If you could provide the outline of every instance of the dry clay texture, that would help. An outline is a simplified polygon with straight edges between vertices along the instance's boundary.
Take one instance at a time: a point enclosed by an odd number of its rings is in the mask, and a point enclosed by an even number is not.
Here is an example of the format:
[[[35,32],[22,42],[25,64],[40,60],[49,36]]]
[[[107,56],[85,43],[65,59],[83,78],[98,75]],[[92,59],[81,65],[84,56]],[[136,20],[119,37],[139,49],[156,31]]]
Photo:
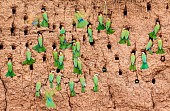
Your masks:
[[[96,28],[98,24],[97,17],[99,12],[103,12],[104,6],[104,1],[100,0],[63,0],[13,0],[0,0],[0,44],[1,42],[0,56],[0,110],[4,111],[50,111],[54,110],[63,111],[170,111],[170,40],[169,36],[170,32],[170,11],[167,0],[152,0],[150,3],[152,9],[147,11],[147,1],[143,0],[120,1],[112,0],[107,1],[108,16],[104,15],[106,22],[106,16],[111,17],[112,23],[112,27],[116,32],[111,35],[107,35],[105,31],[97,32]],[[78,37],[81,42],[81,58],[83,65],[83,75],[85,76],[87,84],[85,93],[81,93],[81,86],[78,75],[73,74],[72,52],[70,48],[63,51],[65,56],[63,76],[61,81],[62,89],[59,93],[56,91],[53,97],[57,106],[56,109],[47,109],[45,105],[44,94],[45,90],[49,89],[48,75],[52,69],[54,71],[52,52],[52,46],[55,42],[58,49],[59,45],[59,41],[58,39],[60,22],[62,23],[67,31],[66,35],[67,41],[71,41],[72,37]],[[152,30],[158,17],[160,22],[164,49],[167,53],[163,55],[152,54],[154,55],[147,54],[149,67],[149,70],[141,70],[140,67],[142,63],[141,58],[141,50],[144,49],[149,39],[147,34]],[[37,29],[28,24],[33,18],[41,13],[42,4],[46,4],[46,9],[49,17],[50,31],[43,31],[44,45],[48,50],[44,53],[38,53],[31,49],[37,44]],[[85,18],[92,24],[93,30],[93,35],[95,42],[94,46],[91,46],[88,41],[87,29],[73,29],[72,20],[74,14],[75,8],[85,12]],[[118,44],[121,31],[124,26],[130,26],[130,36],[131,46],[122,45]],[[28,45],[32,53],[32,57],[36,59],[36,62],[33,66],[33,70],[31,70],[29,66],[24,66],[20,63],[25,60],[26,44]],[[130,57],[131,51],[136,48],[136,59],[137,71],[133,72],[129,71]],[[6,78],[5,75],[7,71],[7,62],[9,57],[11,57],[13,62],[13,68],[16,75],[14,78]],[[68,83],[71,77],[75,81],[76,97],[70,97]],[[99,74],[99,92],[93,92],[93,82],[92,78],[95,73]],[[35,97],[35,85],[38,80],[42,83],[41,95],[40,99]],[[153,50],[155,53],[157,49],[157,41],[154,41]],[[102,69],[106,64],[107,72],[103,73]],[[127,10],[127,15],[124,16],[125,3]],[[16,11],[13,15],[11,7],[15,7]],[[11,36],[11,29],[13,23],[14,32]],[[161,56],[165,57],[164,63],[160,60]],[[106,48],[109,42],[111,45],[111,49]],[[137,84],[134,82],[138,77],[139,83]],[[155,84],[151,82],[154,77],[155,81]],[[56,80],[54,80],[54,85],[56,85]]]

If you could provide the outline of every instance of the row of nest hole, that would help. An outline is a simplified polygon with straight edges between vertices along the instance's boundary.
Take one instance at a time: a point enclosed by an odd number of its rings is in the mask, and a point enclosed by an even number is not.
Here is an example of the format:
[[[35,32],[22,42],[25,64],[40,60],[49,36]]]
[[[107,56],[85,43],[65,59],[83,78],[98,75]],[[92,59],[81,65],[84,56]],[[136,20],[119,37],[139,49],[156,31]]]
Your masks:
[[[146,10],[147,8],[147,11],[150,11],[151,9],[151,3],[149,1],[147,4]],[[12,14],[16,14],[16,7],[12,7]],[[127,15],[127,6],[125,4],[124,13],[123,11],[124,15]],[[169,9],[169,6],[167,2],[166,9]],[[29,17],[26,16],[24,16],[24,20],[25,20]],[[92,8],[95,9],[95,6]]]
[[[161,56],[160,60],[163,62],[165,61],[165,56]],[[0,43],[0,50],[4,49],[4,47],[2,43]],[[16,48],[16,46],[15,45],[11,45],[12,50],[15,50]],[[115,60],[119,60],[119,56],[117,55],[115,55]],[[53,43],[52,48],[55,49],[56,48],[56,44],[54,43]],[[28,42],[27,44],[26,42],[25,47],[27,47],[28,49],[29,45]],[[134,55],[136,51],[134,50],[133,49],[131,53],[134,53]],[[45,61],[45,59],[42,60]],[[109,47],[111,47],[110,45]],[[108,45],[107,44],[107,46],[108,46]],[[108,47],[108,49],[109,49],[109,48]]]

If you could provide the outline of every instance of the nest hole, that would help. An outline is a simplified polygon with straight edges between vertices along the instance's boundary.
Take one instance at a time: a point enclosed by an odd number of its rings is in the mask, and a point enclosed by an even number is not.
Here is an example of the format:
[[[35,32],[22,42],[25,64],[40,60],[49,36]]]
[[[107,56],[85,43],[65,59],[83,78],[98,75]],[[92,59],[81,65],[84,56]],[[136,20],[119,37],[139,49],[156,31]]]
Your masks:
[[[74,22],[72,23],[73,27],[76,27],[76,23]]]
[[[30,45],[27,43],[26,42],[25,47],[28,47]]]
[[[160,60],[163,62],[165,61],[165,56],[161,56]]]
[[[8,57],[8,61],[11,60],[12,62],[12,57]]]
[[[33,70],[33,65],[30,65],[30,70]]]
[[[93,40],[94,41],[89,43],[91,44],[89,45],[94,46],[95,41]]]
[[[122,71],[123,70],[119,69],[119,75],[122,75]]]
[[[103,73],[104,72],[107,72],[107,70],[105,66],[102,68]]]
[[[16,48],[16,46],[15,45],[11,45],[12,50],[15,50]]]
[[[62,28],[62,24],[60,22],[59,28],[61,29]]]
[[[12,7],[12,14],[16,14],[16,7]]]
[[[136,50],[134,49],[130,52],[136,54]]]
[[[60,71],[60,69],[57,69],[56,72],[59,73]]]
[[[0,44],[0,50],[4,49],[3,48],[3,44],[1,42]]]
[[[127,16],[127,7],[126,4],[123,12],[124,16]]]
[[[150,11],[151,9],[151,5],[149,1],[147,4],[147,11]]]
[[[117,55],[115,55],[115,60],[119,60],[119,56]]]
[[[56,44],[54,42],[52,46],[54,50],[55,48],[56,50]]]
[[[156,81],[153,77],[152,82],[154,85]]]
[[[28,35],[28,29],[24,29],[24,35]]]
[[[136,84],[140,82],[139,81],[138,79],[135,79],[135,82]]]
[[[166,10],[167,9],[169,9],[169,6],[167,2]]]
[[[83,37],[83,41],[86,41],[86,38],[84,34]]]
[[[53,29],[55,30],[56,29],[56,25],[54,23],[53,25]]]
[[[47,61],[46,60],[46,55],[43,55],[43,62]]]
[[[28,18],[28,16],[26,15],[24,15],[24,20],[25,22]]]
[[[14,35],[15,31],[15,28],[13,24],[12,25],[12,26],[10,30],[11,31],[11,35]]]
[[[108,43],[107,48],[110,49],[112,48],[110,47],[112,47],[110,43]]]
[[[157,23],[158,21],[160,25],[160,21],[158,17],[156,20]]]

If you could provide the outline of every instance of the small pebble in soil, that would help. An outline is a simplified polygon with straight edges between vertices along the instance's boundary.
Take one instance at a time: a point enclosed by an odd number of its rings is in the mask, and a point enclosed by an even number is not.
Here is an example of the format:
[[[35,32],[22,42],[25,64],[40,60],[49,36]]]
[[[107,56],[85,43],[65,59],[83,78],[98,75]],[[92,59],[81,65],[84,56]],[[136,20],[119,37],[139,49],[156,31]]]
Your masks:
[[[139,80],[137,79],[135,79],[135,83],[139,83]]]
[[[152,80],[153,85],[154,83],[155,85],[155,81],[156,82],[154,78]]]
[[[163,62],[165,61],[165,56],[161,56],[160,60]]]
[[[106,67],[103,67],[102,70],[103,72],[107,72],[107,71]]]
[[[3,48],[3,44],[0,44],[0,50],[4,49]]]
[[[30,65],[30,70],[33,70],[33,65]]]

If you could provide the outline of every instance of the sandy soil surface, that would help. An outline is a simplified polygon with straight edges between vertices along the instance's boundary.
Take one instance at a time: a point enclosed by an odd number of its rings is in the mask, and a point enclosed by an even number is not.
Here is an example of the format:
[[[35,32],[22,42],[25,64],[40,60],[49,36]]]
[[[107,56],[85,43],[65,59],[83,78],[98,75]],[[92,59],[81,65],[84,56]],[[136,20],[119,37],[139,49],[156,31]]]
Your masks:
[[[108,15],[103,16],[107,16],[111,17],[112,23],[112,28],[117,31],[111,35],[106,35],[105,31],[97,32],[96,28],[98,24],[97,19],[98,13],[104,11],[104,0],[36,0],[0,0],[0,6],[0,65],[0,111],[49,111],[55,110],[62,111],[170,111],[170,39],[170,10],[168,4],[168,0],[153,0],[150,2],[151,10],[147,10],[147,4],[150,0],[108,0],[107,3]],[[62,87],[62,91],[54,93],[54,101],[57,105],[57,109],[46,109],[45,102],[43,96],[44,90],[49,88],[48,75],[50,71],[54,69],[53,65],[52,46],[55,42],[59,48],[59,42],[58,38],[59,32],[59,26],[62,22],[67,31],[66,35],[69,42],[72,38],[72,36],[81,38],[81,55],[83,63],[83,73],[87,81],[86,93],[81,93],[81,85],[79,81],[79,77],[73,73],[72,53],[70,49],[64,50],[65,58],[64,64],[66,69],[63,72],[63,77],[61,83]],[[147,34],[152,31],[157,18],[159,18],[161,24],[161,28],[160,32],[162,33],[163,45],[166,54],[162,55],[152,54],[154,55],[147,54],[148,59],[149,70],[140,70],[141,62],[141,50],[144,49],[149,39]],[[31,48],[37,44],[37,36],[35,28],[30,26],[29,23],[36,15],[40,14],[42,4],[45,4],[49,18],[50,28],[55,32],[43,31],[44,44],[47,49],[46,53],[37,53]],[[94,46],[89,45],[86,29],[80,29],[74,30],[72,24],[72,19],[76,7],[80,10],[86,12],[85,18],[92,23],[93,30],[93,34],[95,42]],[[121,31],[124,26],[130,26],[130,40],[132,45],[130,47],[118,44]],[[33,66],[33,70],[30,70],[29,66],[24,66],[20,63],[25,60],[26,42],[31,50],[33,58],[35,58],[36,62]],[[133,72],[129,71],[130,59],[130,54],[133,49],[136,49],[137,67],[137,71]],[[13,68],[17,76],[13,78],[6,78],[5,75],[7,71],[7,62],[9,57],[11,57],[14,65]],[[92,76],[97,73],[99,74],[99,92],[95,93],[92,91],[93,87]],[[76,97],[70,97],[68,83],[71,77],[75,82]],[[35,98],[35,85],[37,81],[41,81],[42,85],[42,93],[40,98]],[[153,47],[154,53],[157,49],[157,41],[154,41],[154,45]],[[11,31],[12,23],[15,28],[14,32],[11,36]],[[106,64],[107,72],[103,73],[102,69]],[[127,15],[124,16],[125,3],[127,10]],[[160,60],[161,56],[165,57],[164,63]],[[109,42],[111,45],[111,49],[106,48]],[[138,77],[140,83],[136,84],[135,81]],[[43,62],[43,55],[46,55],[46,60]],[[24,31],[27,30],[28,35],[24,35]],[[155,79],[155,83],[151,83],[153,78]],[[16,7],[13,9],[14,15],[12,12],[12,7]],[[24,15],[28,19],[24,20]],[[53,30],[53,25],[57,27]]]

